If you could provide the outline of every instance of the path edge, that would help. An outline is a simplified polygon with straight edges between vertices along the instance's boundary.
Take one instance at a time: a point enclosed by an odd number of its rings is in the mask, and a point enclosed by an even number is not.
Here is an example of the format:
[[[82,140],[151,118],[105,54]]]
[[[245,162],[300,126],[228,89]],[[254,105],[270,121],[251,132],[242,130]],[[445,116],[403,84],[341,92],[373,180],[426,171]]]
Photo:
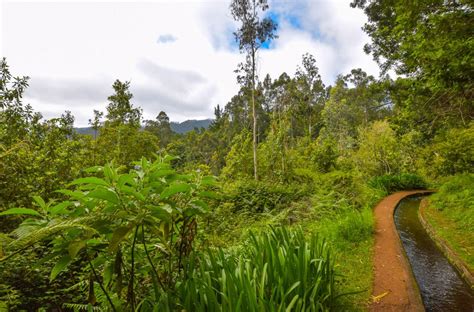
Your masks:
[[[408,301],[408,305],[402,304],[402,302],[398,305],[393,305],[387,306],[383,304],[383,299],[379,302],[371,302],[369,306],[369,311],[425,311],[420,291],[404,248],[395,224],[394,215],[396,209],[399,205],[400,201],[408,197],[420,195],[428,195],[433,193],[435,191],[429,190],[415,190],[411,191],[404,191],[391,194],[383,198],[373,209],[376,231],[390,231],[395,233],[396,242],[392,242],[401,255],[400,260],[401,267],[408,278],[406,282],[407,298],[404,299]],[[388,206],[388,211],[384,211],[391,217],[389,228],[378,228],[377,210],[383,209],[384,200],[389,200],[394,197],[396,201],[393,205]],[[377,268],[375,254],[377,251],[377,246],[381,242],[375,236],[374,243],[374,258],[373,269],[374,273],[373,288],[373,297],[380,295],[375,292],[380,281],[380,277],[377,278],[376,272],[382,268]]]

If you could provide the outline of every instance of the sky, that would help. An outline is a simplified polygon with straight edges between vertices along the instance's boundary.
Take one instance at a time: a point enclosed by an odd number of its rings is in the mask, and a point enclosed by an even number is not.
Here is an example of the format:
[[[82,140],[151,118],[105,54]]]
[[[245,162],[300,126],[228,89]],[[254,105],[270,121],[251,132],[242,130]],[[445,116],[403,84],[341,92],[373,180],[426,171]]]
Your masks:
[[[76,126],[87,126],[94,109],[106,111],[108,95],[113,94],[112,84],[117,79],[131,82],[132,104],[142,107],[144,119],[154,119],[160,111],[165,111],[172,121],[212,118],[215,105],[224,106],[239,89],[234,71],[238,63],[244,61],[244,55],[240,54],[233,35],[238,26],[232,19],[229,9],[230,0],[201,0],[109,1],[36,1],[0,0],[0,56],[5,57],[14,76],[30,76],[30,85],[25,94],[25,102],[30,104],[46,118],[59,117],[66,109],[74,113]],[[333,84],[338,74],[345,74],[354,68],[361,68],[370,74],[378,77],[378,67],[371,57],[363,52],[363,45],[370,40],[361,28],[366,21],[363,11],[349,7],[350,0],[270,0],[270,10],[265,13],[278,23],[277,38],[258,53],[258,73],[262,78],[268,73],[274,79],[284,72],[293,76],[305,52],[315,56],[323,80],[326,85]]]

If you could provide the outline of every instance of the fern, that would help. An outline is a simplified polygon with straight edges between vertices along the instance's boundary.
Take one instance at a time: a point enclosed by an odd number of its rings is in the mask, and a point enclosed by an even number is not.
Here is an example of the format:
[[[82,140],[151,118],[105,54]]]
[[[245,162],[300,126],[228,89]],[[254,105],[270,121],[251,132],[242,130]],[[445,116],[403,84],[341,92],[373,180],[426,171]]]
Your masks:
[[[68,303],[64,303],[63,306],[64,308],[71,309],[76,312],[77,311],[89,311],[91,308],[91,311],[98,311],[96,312],[105,311],[101,307],[93,306],[89,304],[84,304]]]
[[[13,241],[8,245],[9,249],[15,250],[22,249],[35,244],[43,240],[61,232],[72,229],[81,229],[86,232],[85,234],[91,235],[98,234],[97,230],[86,224],[92,221],[97,218],[91,216],[80,218],[69,220],[63,221],[55,224],[51,224],[39,229],[36,231],[28,232],[25,236],[21,236],[17,239]]]

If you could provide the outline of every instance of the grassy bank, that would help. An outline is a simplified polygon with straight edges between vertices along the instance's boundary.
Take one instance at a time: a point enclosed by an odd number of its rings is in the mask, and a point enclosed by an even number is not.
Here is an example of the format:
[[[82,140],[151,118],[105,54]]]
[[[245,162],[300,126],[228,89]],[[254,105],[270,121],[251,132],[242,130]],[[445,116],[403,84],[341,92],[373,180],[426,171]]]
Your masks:
[[[451,178],[439,188],[438,192],[430,197],[430,203],[426,209],[426,216],[427,220],[433,227],[438,235],[447,242],[450,246],[468,266],[471,271],[474,270],[474,174],[466,174],[457,176]]]

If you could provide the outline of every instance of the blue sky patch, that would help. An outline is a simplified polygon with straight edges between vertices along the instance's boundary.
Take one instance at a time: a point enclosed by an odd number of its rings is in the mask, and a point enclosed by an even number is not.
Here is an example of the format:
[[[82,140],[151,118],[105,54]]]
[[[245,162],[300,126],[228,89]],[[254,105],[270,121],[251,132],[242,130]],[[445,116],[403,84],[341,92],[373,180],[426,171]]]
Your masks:
[[[163,34],[158,37],[157,42],[158,44],[162,43],[161,44],[171,43],[177,40],[177,38],[171,34]]]
[[[288,22],[293,28],[298,29],[302,29],[301,21],[300,20],[297,16],[293,14],[283,13],[273,11],[269,11],[269,12],[266,17],[270,18],[278,24],[282,24],[282,21]]]

